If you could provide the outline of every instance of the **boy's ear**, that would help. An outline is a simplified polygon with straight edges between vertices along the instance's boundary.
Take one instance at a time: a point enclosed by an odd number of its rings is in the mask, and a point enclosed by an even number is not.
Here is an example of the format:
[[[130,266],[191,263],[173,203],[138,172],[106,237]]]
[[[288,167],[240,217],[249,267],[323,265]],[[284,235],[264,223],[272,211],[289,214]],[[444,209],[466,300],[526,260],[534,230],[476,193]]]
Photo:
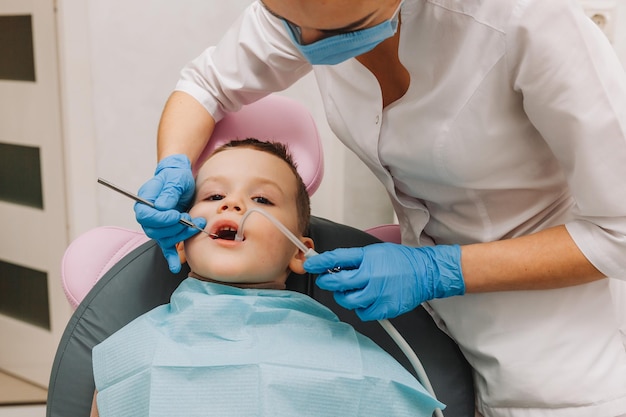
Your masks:
[[[298,274],[303,274],[307,271],[304,270],[303,264],[306,260],[305,256],[303,252],[298,249],[296,253],[289,263],[289,269],[294,272]],[[308,237],[301,237],[300,239],[304,244],[308,248],[314,249],[314,243],[312,239]]]
[[[176,243],[176,248],[180,261],[181,265],[185,264],[186,262],[186,257],[184,249],[184,241],[183,241]]]

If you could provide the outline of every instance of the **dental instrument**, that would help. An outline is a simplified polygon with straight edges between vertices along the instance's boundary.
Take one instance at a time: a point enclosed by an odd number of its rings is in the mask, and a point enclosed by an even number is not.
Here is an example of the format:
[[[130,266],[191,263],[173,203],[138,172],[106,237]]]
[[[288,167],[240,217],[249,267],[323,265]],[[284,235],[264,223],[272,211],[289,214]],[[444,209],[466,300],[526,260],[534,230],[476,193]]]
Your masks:
[[[432,385],[419,359],[408,343],[391,323],[388,319],[378,320],[378,322],[381,326],[388,334],[401,350],[410,362],[417,375],[418,379],[429,393],[436,398]],[[241,218],[237,232],[235,236],[235,241],[243,241],[243,225],[249,215],[255,212],[263,215],[269,220],[291,241],[303,252],[306,258],[319,254],[315,250],[307,247],[285,226],[277,219],[265,210],[258,208],[249,208]],[[435,415],[438,417],[443,417],[443,412],[439,409],[435,409]],[[327,272],[332,273],[337,271],[330,270]]]
[[[272,215],[264,210],[259,208],[249,208],[241,218],[237,232],[235,236],[235,241],[243,241],[244,238],[243,233],[243,227],[244,223],[251,213],[256,212],[263,215],[269,220],[290,240],[295,244],[295,246],[303,252],[306,258],[319,254],[311,248],[308,248],[285,226]]]
[[[149,201],[142,198],[134,194],[115,185],[108,181],[101,178],[98,178],[97,182],[120,193],[142,204],[146,205],[155,209],[155,205]],[[178,222],[184,225],[198,230],[212,237],[217,237],[217,236],[208,232],[191,222],[181,217]]]

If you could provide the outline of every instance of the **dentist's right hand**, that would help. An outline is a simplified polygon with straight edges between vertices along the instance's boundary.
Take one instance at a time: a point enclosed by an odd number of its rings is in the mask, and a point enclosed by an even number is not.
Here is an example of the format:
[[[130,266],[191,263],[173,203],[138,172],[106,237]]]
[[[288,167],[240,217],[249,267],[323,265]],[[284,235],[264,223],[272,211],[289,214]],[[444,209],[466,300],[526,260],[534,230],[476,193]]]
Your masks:
[[[170,271],[176,273],[180,271],[181,265],[175,246],[178,242],[185,240],[198,233],[198,230],[179,223],[180,218],[184,218],[192,222],[201,228],[206,227],[206,219],[200,217],[193,219],[186,213],[180,213],[189,207],[194,196],[195,184],[190,162],[186,155],[179,154],[166,157],[158,163],[154,177],[145,183],[137,193],[140,197],[155,204],[155,208],[137,202],[134,207],[136,218],[142,227],[147,236],[155,240],[160,247],[167,261]]]
[[[465,294],[465,284],[461,267],[461,249],[459,245],[441,245],[419,248],[390,243],[378,243],[363,247],[341,248],[325,252],[307,259],[304,265],[305,271],[316,274],[320,274],[316,281],[317,287],[334,292],[334,297],[338,304],[345,308],[353,310],[364,321],[392,318],[414,309],[423,302],[438,298],[443,298]],[[337,272],[331,272],[336,266],[342,268]]]

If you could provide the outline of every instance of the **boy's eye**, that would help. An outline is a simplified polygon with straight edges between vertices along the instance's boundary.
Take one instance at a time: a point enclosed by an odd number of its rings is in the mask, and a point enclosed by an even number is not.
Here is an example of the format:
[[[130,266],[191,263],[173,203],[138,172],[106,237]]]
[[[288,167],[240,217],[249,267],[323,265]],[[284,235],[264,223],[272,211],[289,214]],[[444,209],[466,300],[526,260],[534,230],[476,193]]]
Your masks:
[[[257,203],[267,205],[273,205],[273,203],[268,199],[264,197],[254,197],[251,199]]]
[[[210,201],[218,201],[223,199],[224,197],[223,195],[215,194],[216,195],[211,195],[206,198],[205,200]]]

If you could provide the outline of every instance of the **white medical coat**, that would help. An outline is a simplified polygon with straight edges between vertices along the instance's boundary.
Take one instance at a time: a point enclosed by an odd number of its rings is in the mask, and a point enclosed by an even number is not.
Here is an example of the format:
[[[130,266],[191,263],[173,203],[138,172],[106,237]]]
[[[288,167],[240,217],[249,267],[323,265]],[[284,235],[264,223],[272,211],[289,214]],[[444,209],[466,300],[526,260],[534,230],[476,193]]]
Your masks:
[[[329,123],[338,137],[363,160],[387,188],[400,222],[404,244],[417,245],[485,242],[521,236],[563,223],[584,255],[605,275],[626,280],[626,78],[623,68],[600,30],[586,17],[575,0],[405,0],[401,13],[399,57],[411,75],[411,85],[403,97],[383,109],[381,92],[375,77],[354,58],[338,65],[310,67],[290,41],[281,23],[255,1],[216,47],[211,47],[184,69],[177,88],[194,96],[217,120],[240,105],[287,87],[313,68],[317,78]],[[626,353],[607,279],[589,284],[547,291],[523,291],[476,294],[431,301],[430,305],[475,369],[478,408],[485,416],[568,416],[614,416],[626,413]]]

